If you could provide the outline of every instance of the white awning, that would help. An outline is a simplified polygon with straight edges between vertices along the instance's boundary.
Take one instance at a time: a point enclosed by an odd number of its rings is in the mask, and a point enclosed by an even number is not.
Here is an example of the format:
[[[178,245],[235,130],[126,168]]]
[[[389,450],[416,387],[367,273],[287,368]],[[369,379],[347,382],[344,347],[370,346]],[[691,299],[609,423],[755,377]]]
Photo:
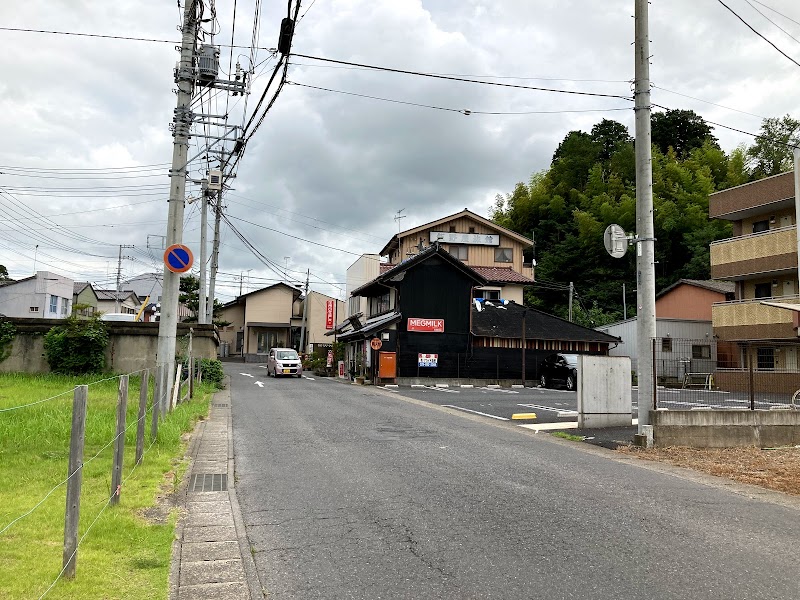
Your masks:
[[[794,304],[778,302],[762,301],[761,300],[760,304],[774,307],[781,308],[797,312],[800,312],[800,304]]]

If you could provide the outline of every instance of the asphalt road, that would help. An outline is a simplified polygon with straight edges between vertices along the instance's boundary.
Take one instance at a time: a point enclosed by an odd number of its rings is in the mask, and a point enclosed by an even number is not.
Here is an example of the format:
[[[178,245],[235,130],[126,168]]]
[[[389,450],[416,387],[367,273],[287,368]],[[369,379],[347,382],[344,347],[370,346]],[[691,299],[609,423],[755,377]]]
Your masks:
[[[779,504],[733,492],[731,486],[710,485],[643,466],[632,459],[621,459],[609,451],[554,439],[507,422],[368,387],[348,385],[324,379],[269,379],[258,366],[228,363],[225,368],[231,378],[237,493],[262,586],[270,599],[320,599],[443,598],[561,599],[602,598],[620,600],[723,599],[728,600],[794,598],[800,594],[793,549],[800,536],[799,504]],[[486,394],[484,403],[495,402],[494,395]]]

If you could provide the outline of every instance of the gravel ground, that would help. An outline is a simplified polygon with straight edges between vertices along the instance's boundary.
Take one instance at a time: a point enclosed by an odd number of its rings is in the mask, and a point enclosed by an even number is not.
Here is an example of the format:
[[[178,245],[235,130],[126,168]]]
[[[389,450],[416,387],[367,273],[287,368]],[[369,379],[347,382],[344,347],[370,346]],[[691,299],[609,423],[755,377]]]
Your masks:
[[[616,451],[642,459],[661,462],[692,469],[743,483],[755,485],[779,492],[800,496],[800,446],[771,449],[745,448],[701,449],[682,447],[675,447],[644,449],[632,446],[620,446]]]

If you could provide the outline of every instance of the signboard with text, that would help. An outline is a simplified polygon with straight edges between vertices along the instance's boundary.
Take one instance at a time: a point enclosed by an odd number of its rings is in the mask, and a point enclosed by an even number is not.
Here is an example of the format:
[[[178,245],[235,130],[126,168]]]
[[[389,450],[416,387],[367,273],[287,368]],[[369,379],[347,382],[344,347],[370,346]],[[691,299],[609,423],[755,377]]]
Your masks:
[[[438,367],[438,354],[428,354],[418,353],[418,367]]]
[[[407,331],[444,333],[444,319],[409,318],[407,322]]]
[[[334,325],[334,300],[326,300],[326,324],[325,326],[327,330],[333,329]]]
[[[500,236],[496,234],[460,233],[452,232],[430,231],[430,242],[432,243],[437,241],[445,243],[475,245],[500,246]]]

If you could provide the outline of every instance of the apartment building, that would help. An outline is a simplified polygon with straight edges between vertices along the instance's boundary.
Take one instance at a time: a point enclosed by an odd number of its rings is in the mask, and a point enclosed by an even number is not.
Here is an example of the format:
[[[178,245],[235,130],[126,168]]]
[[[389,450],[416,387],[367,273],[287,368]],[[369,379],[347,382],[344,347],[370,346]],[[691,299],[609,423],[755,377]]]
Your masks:
[[[712,307],[712,323],[714,334],[719,340],[730,342],[726,365],[720,356],[720,366],[747,369],[752,368],[755,374],[784,374],[777,379],[771,378],[771,385],[789,388],[797,383],[800,355],[800,340],[798,333],[797,312],[763,304],[764,300],[788,304],[800,304],[798,293],[798,246],[797,213],[795,202],[794,173],[788,172],[712,194],[709,198],[709,217],[732,222],[733,237],[712,243],[710,249],[711,275],[712,279],[729,281],[735,284],[734,300],[715,303]]]

